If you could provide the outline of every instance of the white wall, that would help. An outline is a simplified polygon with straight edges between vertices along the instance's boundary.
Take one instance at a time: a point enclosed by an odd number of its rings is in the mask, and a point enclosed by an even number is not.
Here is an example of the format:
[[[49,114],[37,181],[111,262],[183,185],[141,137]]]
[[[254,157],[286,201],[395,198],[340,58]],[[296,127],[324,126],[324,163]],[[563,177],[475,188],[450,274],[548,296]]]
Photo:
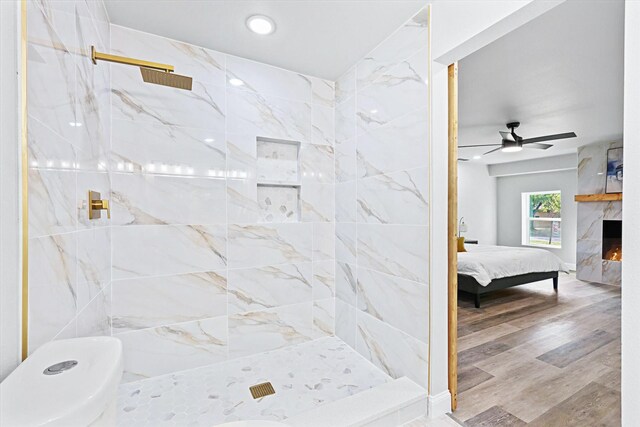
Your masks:
[[[497,185],[496,178],[489,175],[487,165],[483,164],[467,162],[459,162],[458,167],[458,219],[463,217],[468,229],[463,235],[466,239],[477,239],[480,244],[496,245],[497,241]]]
[[[19,44],[19,1],[2,1],[0,5],[0,51],[2,59],[0,63],[0,131],[0,171],[0,200],[2,201],[0,211],[0,335],[0,380],[4,379],[20,362],[20,293],[20,233],[19,212],[20,208],[19,171],[20,162],[18,72]]]
[[[510,246],[522,246],[522,201],[521,196],[523,192],[549,191],[560,190],[562,199],[562,249],[548,249],[573,267],[576,259],[577,204],[574,200],[577,188],[577,175],[575,170],[550,172],[522,175],[497,177],[497,186],[498,226],[497,241],[499,245]]]
[[[640,390],[640,342],[640,310],[640,288],[637,283],[640,276],[640,243],[637,232],[640,228],[640,168],[640,123],[637,119],[640,115],[640,2],[629,0],[625,2],[625,49],[624,92],[624,137],[627,142],[624,147],[625,165],[625,181],[623,205],[624,224],[623,233],[623,242],[624,262],[622,276],[622,427],[637,425],[640,418],[640,405],[638,405],[638,390]]]

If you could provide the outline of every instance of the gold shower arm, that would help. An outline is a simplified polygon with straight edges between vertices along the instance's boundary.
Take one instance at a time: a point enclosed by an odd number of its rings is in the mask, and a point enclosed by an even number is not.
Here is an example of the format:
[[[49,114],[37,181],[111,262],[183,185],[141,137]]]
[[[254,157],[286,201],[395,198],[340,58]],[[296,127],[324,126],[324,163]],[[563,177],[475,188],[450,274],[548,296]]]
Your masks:
[[[167,72],[173,72],[175,68],[171,65],[158,63],[142,60],[126,57],[97,52],[95,46],[91,46],[91,58],[93,63],[96,64],[98,60],[135,66]]]

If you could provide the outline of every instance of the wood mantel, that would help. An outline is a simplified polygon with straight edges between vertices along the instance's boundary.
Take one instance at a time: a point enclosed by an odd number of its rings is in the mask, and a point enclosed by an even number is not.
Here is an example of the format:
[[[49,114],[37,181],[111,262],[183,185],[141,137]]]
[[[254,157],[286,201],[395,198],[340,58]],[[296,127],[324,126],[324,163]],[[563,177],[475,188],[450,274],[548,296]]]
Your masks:
[[[592,202],[615,201],[622,201],[622,193],[612,193],[610,194],[591,194],[575,195],[575,202]]]

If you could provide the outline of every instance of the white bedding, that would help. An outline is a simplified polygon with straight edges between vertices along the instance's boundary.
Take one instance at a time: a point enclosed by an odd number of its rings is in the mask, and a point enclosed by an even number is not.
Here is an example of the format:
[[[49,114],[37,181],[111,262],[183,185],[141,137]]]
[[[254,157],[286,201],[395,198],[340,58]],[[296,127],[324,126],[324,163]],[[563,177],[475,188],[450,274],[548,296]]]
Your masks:
[[[555,255],[548,250],[535,248],[512,247],[468,244],[464,246],[467,252],[458,252],[458,273],[474,277],[480,285],[486,286],[494,279],[536,272],[569,271],[565,264]]]

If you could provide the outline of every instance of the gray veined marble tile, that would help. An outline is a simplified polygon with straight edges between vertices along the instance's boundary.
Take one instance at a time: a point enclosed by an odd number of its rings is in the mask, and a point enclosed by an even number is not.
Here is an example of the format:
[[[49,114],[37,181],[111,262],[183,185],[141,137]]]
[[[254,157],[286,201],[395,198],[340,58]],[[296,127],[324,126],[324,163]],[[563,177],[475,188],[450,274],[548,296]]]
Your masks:
[[[425,343],[428,343],[428,285],[411,281],[361,268],[358,268],[357,281],[357,307],[368,314],[399,329],[409,335]]]
[[[29,285],[60,285],[67,289],[70,294],[75,298],[77,280],[76,261],[77,245],[75,232],[62,234],[52,235],[29,239]]]
[[[302,221],[307,222],[332,222],[334,219],[335,207],[335,186],[332,184],[319,184],[310,182],[303,185],[300,194],[302,210]]]
[[[76,320],[77,336],[79,337],[111,335],[111,292],[110,285],[108,285],[103,289],[87,304],[83,307],[78,307],[80,311],[78,313]]]
[[[193,77],[194,82],[225,86],[225,54],[190,44],[167,38],[119,26],[112,25],[111,38],[112,50],[117,54],[173,65],[176,73]]]
[[[428,207],[429,173],[427,167],[405,171],[392,173],[359,180],[357,188],[358,196],[357,200],[358,218],[363,222],[370,223],[428,225]]]
[[[55,336],[72,320],[76,313],[77,291],[76,268],[76,238],[75,233],[62,234],[29,239],[29,322],[29,348],[32,352],[39,346],[50,340]]]
[[[313,274],[312,289],[313,301],[317,300],[331,298],[335,296],[335,260],[327,260],[325,261],[313,261]]]
[[[244,90],[254,92],[262,95],[266,97],[278,97],[300,102],[311,103],[312,99],[312,85],[311,78],[305,75],[291,71],[250,60],[230,55],[227,55],[226,69],[227,75],[227,80],[236,79],[242,80],[243,84],[235,87],[239,90]]]
[[[373,83],[377,79],[400,62],[408,58],[417,51],[429,47],[428,16],[427,6],[407,22],[362,59],[357,65],[357,84],[358,90],[361,90],[369,84]]]
[[[208,271],[214,271],[225,268],[227,263],[226,248],[226,227],[222,225],[161,225],[157,226],[124,226],[112,228],[113,266],[113,280],[137,277],[179,274],[186,273]]]
[[[335,141],[335,111],[333,107],[328,107],[321,105],[314,104],[312,107],[312,138],[311,143],[323,145],[333,145]]]
[[[79,121],[82,125],[79,129],[78,146],[82,149],[78,160],[83,169],[96,170],[106,170],[111,138],[111,127],[110,68],[108,64],[94,65],[91,60],[90,46],[95,46],[99,50],[108,51],[108,43],[103,42],[85,3],[79,2],[77,6],[76,19],[76,42],[72,50],[76,53],[76,66],[77,115]]]
[[[248,135],[307,142],[311,142],[311,107],[308,103],[272,97],[267,97],[248,91],[233,89],[227,89],[227,98],[228,117],[226,122],[228,132]]]
[[[622,281],[622,262],[611,261],[607,260],[602,260],[602,282],[605,283],[615,285],[620,285]]]
[[[355,95],[356,89],[356,67],[353,67],[342,75],[338,79],[335,84],[335,100],[337,106],[350,98]]]
[[[124,351],[126,355],[124,381],[129,381],[146,378],[180,370],[198,367],[226,360],[228,339],[227,318],[223,316],[213,318],[123,333],[115,335],[122,341]]]
[[[336,183],[336,200],[335,207],[336,221],[341,222],[356,222],[357,214],[357,194],[356,190],[357,184],[357,180],[353,180],[345,182]]]
[[[580,147],[578,151],[578,185],[577,194],[596,194],[605,192],[606,180],[607,158],[607,150],[611,148],[617,148],[622,146],[622,142],[614,142],[605,144],[593,144]]]
[[[356,136],[348,140],[336,143],[335,148],[335,172],[336,182],[344,182],[356,179],[357,177],[357,171],[356,167],[357,163],[356,154]]]
[[[406,279],[423,283],[428,283],[428,247],[424,244],[428,239],[428,228],[424,226],[365,224],[358,224],[358,265],[367,268],[384,273],[395,275]]]
[[[312,254],[312,224],[298,223],[284,223],[280,224],[250,224],[246,225],[232,224],[228,226],[229,268],[242,268],[310,261]]]
[[[313,338],[319,338],[327,336],[332,336],[335,332],[335,301],[332,297],[328,299],[314,301],[313,308]]]
[[[28,52],[27,57],[29,69],[27,79],[29,114],[67,141],[75,144],[79,128],[73,125],[77,122],[76,115],[76,67],[74,55],[65,46],[75,38],[74,16],[63,13],[58,14],[60,18],[67,25],[58,25],[66,30],[66,34],[59,35],[54,25],[34,3],[28,3]]]
[[[336,106],[335,111],[335,117],[334,121],[335,125],[335,140],[336,144],[343,142],[350,139],[356,135],[356,98],[352,97],[348,101]]]
[[[355,265],[339,262],[335,262],[335,288],[336,298],[352,306],[356,306],[357,302],[357,271]]]
[[[354,264],[356,263],[356,223],[336,223],[336,247],[335,252],[336,256],[336,260],[343,262]]]
[[[335,159],[333,147],[327,145],[305,144],[300,147],[299,161],[301,166],[301,177],[303,183],[309,182],[330,183],[334,183],[334,163]]]
[[[119,280],[112,283],[113,294],[112,315],[114,332],[121,332],[186,322],[227,315],[227,278],[224,271],[208,271],[210,272],[194,273],[171,276]]]
[[[111,170],[115,172],[129,172],[171,175],[176,174],[183,174],[189,172],[191,176],[212,177],[224,177],[226,162],[226,148],[224,132],[218,132],[205,129],[188,128],[125,120],[113,120],[112,127],[112,141]],[[176,150],[177,145],[180,149]]]
[[[311,81],[312,85],[312,89],[313,95],[312,103],[315,105],[323,105],[329,107],[335,107],[335,83],[331,81],[322,79],[315,77],[309,77]]]
[[[112,83],[112,114],[114,119],[127,120],[172,126],[178,126],[205,129],[213,131],[223,131],[225,127],[225,88],[198,81],[193,82],[192,91],[151,84],[147,84],[142,81],[139,70],[133,67],[111,67]]]
[[[356,348],[356,310],[355,306],[346,303],[339,299],[335,299],[335,334],[352,348]]]
[[[428,377],[428,347],[425,343],[415,339],[367,314],[359,313],[357,317],[356,344],[356,350],[375,365],[394,378],[406,376],[423,387],[427,387]]]
[[[189,224],[224,223],[226,219],[226,182],[224,178],[196,178],[189,176],[180,176],[144,175],[120,173],[112,173],[112,225]]]
[[[76,233],[77,249],[77,280],[78,284],[90,284],[95,290],[96,286],[98,290],[111,281],[111,227],[100,227],[86,230],[81,230]],[[95,291],[83,296],[79,288],[78,293],[78,300],[87,302],[95,296]]]
[[[306,303],[285,306],[261,311],[236,314],[229,317],[229,357],[239,357],[275,349],[310,340],[312,336],[312,307],[313,303],[310,301]]]
[[[383,74],[380,78],[357,94],[357,121],[359,134],[384,125],[404,115],[415,111],[424,109],[428,107],[428,86],[426,82],[428,70],[428,54],[426,50],[422,50]]]
[[[577,254],[576,258],[577,264],[577,278],[580,280],[596,282],[601,282],[602,278],[602,244],[601,239],[580,239],[577,243]]]
[[[577,236],[578,240],[588,239],[593,240],[602,239],[602,234],[603,206],[606,203],[595,202],[590,203],[578,203],[577,208],[578,219],[577,224]]]
[[[78,148],[72,142],[65,139],[53,131],[42,123],[36,118],[30,115],[28,118],[28,129],[27,133],[28,141],[29,167],[35,169],[40,169],[52,171],[63,171],[76,169]]]
[[[366,177],[420,167],[428,163],[429,149],[428,109],[423,109],[408,114],[390,122],[384,125],[358,135],[357,152],[357,158],[358,178]]]
[[[314,261],[327,260],[331,260],[335,259],[335,224],[332,222],[317,222],[313,224],[313,254],[312,256]]]
[[[251,311],[257,311],[287,305],[303,303],[312,300],[312,264],[308,262],[297,264],[288,264],[247,269],[237,269],[229,271],[229,283],[228,294],[229,313],[234,314]]]
[[[48,170],[44,168],[31,168],[28,173],[29,177],[29,236],[34,237],[68,232],[76,230],[77,226],[75,197],[76,191],[76,171],[64,171]]]
[[[60,284],[49,283],[45,284],[29,284],[29,350],[30,354],[43,344],[47,343],[59,334],[74,318],[76,314],[76,305],[75,296],[71,290]],[[71,330],[67,330],[68,337],[75,337],[75,322]]]

